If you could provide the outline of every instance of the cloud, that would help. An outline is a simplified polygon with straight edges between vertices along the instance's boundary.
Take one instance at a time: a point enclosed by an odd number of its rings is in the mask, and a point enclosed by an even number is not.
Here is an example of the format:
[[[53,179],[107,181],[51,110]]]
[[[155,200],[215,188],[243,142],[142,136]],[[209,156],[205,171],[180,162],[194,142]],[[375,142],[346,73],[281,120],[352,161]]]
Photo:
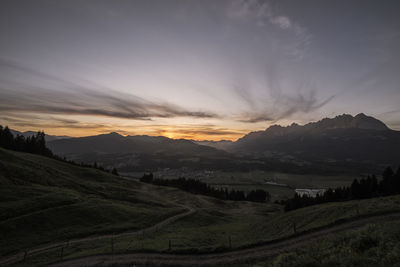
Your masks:
[[[279,26],[282,29],[288,29],[292,27],[292,23],[290,19],[288,17],[284,16],[278,16],[276,17],[272,17],[270,18],[270,22],[274,24]]]
[[[331,96],[319,102],[316,98],[305,99],[303,95],[299,95],[298,98],[288,98],[290,104],[278,111],[270,111],[258,112],[250,113],[252,112],[245,113],[241,115],[237,118],[238,121],[247,123],[268,122],[276,122],[280,120],[288,118],[295,114],[302,113],[310,113],[320,108],[325,105],[332,100],[336,96]]]
[[[252,95],[244,93],[252,88],[242,89],[238,95],[244,103],[254,103],[250,111],[244,112],[235,117],[237,121],[249,123],[266,122],[275,122],[280,120],[289,118],[294,115],[299,113],[308,114],[324,106],[334,99],[335,95],[332,95],[322,99],[317,96],[317,86],[309,79],[304,79],[303,81],[296,84],[291,88],[285,87],[286,91],[283,89],[281,76],[279,76],[280,72],[276,63],[270,61],[270,65],[266,69],[266,81],[264,93],[256,95],[255,98],[248,98]]]
[[[230,2],[228,9],[228,17],[238,20],[245,20],[249,21],[253,20],[257,25],[261,26],[265,26],[265,23],[268,22],[281,28],[282,29],[291,29],[294,25],[289,17],[282,15],[275,15],[270,5],[267,1],[251,0],[235,0]]]
[[[248,123],[252,123],[263,122],[274,121],[277,119],[274,119],[274,114],[258,113],[247,113],[243,114],[237,118],[238,121]]]
[[[306,54],[308,46],[310,45],[313,38],[312,34],[308,30],[307,28],[294,21],[289,16],[281,14],[276,14],[276,11],[271,6],[268,1],[252,0],[235,0],[230,2],[227,13],[229,18],[238,21],[247,22],[251,22],[260,27],[264,27],[269,24],[273,25],[282,30],[293,35],[290,41],[285,41],[282,47],[286,50],[286,54],[299,59],[303,59]]]
[[[75,129],[80,129],[97,130],[110,128],[108,125],[99,123],[91,123],[83,122],[71,119],[42,115],[23,114],[25,116],[16,116],[13,114],[6,114],[8,113],[0,115],[0,124],[6,125],[11,124],[17,128],[28,128],[31,130],[54,129],[62,128]]]
[[[202,125],[185,125],[181,126],[173,126],[175,127],[167,126],[160,126],[160,128],[156,127],[153,135],[159,135],[166,136],[174,138],[181,138],[199,140],[212,140],[216,139],[218,140],[222,138],[225,139],[236,139],[242,136],[248,132],[247,130],[242,130],[230,129],[221,127]]]
[[[108,89],[90,88],[86,86],[72,82],[66,81],[57,77],[31,69],[18,63],[5,60],[0,60],[0,73],[3,74],[0,81],[0,111],[11,113],[33,113],[54,114],[99,116],[139,120],[150,120],[153,118],[168,118],[181,117],[204,118],[215,118],[219,116],[215,113],[204,111],[191,110],[166,102],[155,102],[144,99],[137,96]],[[28,84],[15,80],[10,82],[8,77],[13,77],[10,73],[13,73],[14,77],[19,77],[21,74],[40,81],[40,85]],[[43,84],[51,85],[53,88],[46,88]]]

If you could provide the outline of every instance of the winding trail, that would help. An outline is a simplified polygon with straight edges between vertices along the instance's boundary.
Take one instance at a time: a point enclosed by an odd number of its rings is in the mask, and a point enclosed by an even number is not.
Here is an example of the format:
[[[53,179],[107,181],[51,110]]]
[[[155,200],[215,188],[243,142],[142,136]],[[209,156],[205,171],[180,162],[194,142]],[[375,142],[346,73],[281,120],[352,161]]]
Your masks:
[[[359,218],[351,221],[309,232],[287,239],[269,243],[255,247],[228,252],[218,253],[185,255],[161,253],[140,253],[107,255],[98,255],[69,260],[53,264],[48,266],[70,267],[75,266],[130,266],[134,265],[167,266],[213,266],[235,264],[252,261],[260,260],[302,247],[318,240],[325,238],[329,235],[361,227],[369,223],[383,222],[400,220],[400,212],[396,212],[390,214]]]
[[[139,236],[146,233],[151,233],[156,231],[176,221],[192,214],[197,211],[191,207],[183,205],[178,205],[188,210],[187,211],[170,217],[152,226],[140,230],[127,232],[123,232],[118,234],[110,234],[91,236],[85,238],[75,239],[70,240],[67,242],[60,242],[49,244],[31,249],[26,252],[21,252],[13,255],[6,258],[0,259],[0,266],[4,266],[16,263],[25,259],[23,258],[33,254],[37,255],[45,252],[51,249],[66,246],[73,244],[77,244],[86,242],[91,241],[107,239],[129,236]]]

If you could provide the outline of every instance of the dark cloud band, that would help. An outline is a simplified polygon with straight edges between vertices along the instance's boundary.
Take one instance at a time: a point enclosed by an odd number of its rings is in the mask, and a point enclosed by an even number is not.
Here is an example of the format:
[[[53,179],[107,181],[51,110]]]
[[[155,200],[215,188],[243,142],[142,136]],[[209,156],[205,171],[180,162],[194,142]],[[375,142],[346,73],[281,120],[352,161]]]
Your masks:
[[[143,120],[150,120],[154,118],[190,117],[195,118],[215,118],[219,116],[211,112],[190,110],[170,103],[156,103],[133,95],[111,90],[107,90],[96,88],[90,88],[83,85],[63,80],[48,74],[37,71],[10,61],[0,60],[0,67],[2,70],[6,69],[0,77],[6,78],[10,79],[10,74],[14,73],[25,74],[50,84],[55,84],[56,89],[51,89],[34,85],[25,84],[17,81],[3,82],[0,89],[0,111],[5,112],[10,112],[56,114],[100,116],[128,119]]]

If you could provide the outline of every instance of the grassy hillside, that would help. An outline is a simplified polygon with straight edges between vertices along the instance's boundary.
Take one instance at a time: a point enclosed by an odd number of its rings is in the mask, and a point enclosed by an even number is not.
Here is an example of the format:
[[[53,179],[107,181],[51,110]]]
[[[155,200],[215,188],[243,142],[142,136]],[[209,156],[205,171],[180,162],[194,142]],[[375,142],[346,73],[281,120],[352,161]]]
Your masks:
[[[218,207],[210,205],[208,209],[201,210],[192,216],[185,218],[170,225],[155,234],[147,236],[140,242],[134,242],[128,238],[122,238],[117,241],[119,250],[125,252],[144,248],[150,250],[163,251],[167,249],[168,240],[172,240],[173,244],[172,250],[179,252],[190,250],[200,252],[209,252],[229,248],[229,237],[233,248],[245,247],[277,239],[289,237],[295,234],[293,224],[296,223],[296,232],[299,233],[332,224],[342,220],[348,220],[361,216],[394,211],[400,211],[400,196],[391,196],[393,197],[378,198],[359,201],[353,201],[337,203],[331,203],[309,207],[289,212],[283,212],[270,207],[269,214],[266,209],[259,209],[242,204],[241,209],[232,209],[228,211],[217,210]]]
[[[116,233],[128,230],[142,229],[155,224],[170,216],[187,211],[182,205],[189,206],[197,211],[190,221],[207,225],[215,224],[216,228],[234,225],[239,230],[248,227],[248,221],[264,222],[270,215],[281,211],[281,207],[274,204],[266,204],[242,202],[227,202],[207,197],[191,194],[172,188],[155,186],[125,179],[94,169],[80,167],[40,156],[0,149],[0,231],[2,235],[0,242],[0,252],[2,256],[45,244],[103,233]],[[101,249],[103,245],[109,250],[109,240],[105,240],[106,245],[99,241],[89,243],[90,248],[93,244]],[[213,237],[209,241],[213,243]],[[116,250],[118,245],[116,240]]]
[[[46,243],[99,233],[122,231],[126,229],[139,229],[153,224],[165,218],[183,211],[184,209],[167,201],[151,192],[142,190],[140,183],[124,180],[120,178],[95,169],[78,167],[62,162],[36,155],[21,153],[0,149],[0,231],[2,235],[0,242],[0,256],[19,250]]]
[[[62,241],[94,234],[139,229],[150,226],[166,218],[184,211],[183,205],[197,212],[174,222],[153,232],[138,236],[123,236],[113,239],[113,246],[115,253],[124,253],[139,251],[206,252],[247,247],[273,240],[293,236],[295,223],[297,233],[332,224],[338,221],[374,214],[400,210],[400,195],[394,196],[363,200],[322,204],[284,213],[281,206],[269,203],[258,203],[225,201],[198,195],[194,195],[169,187],[160,187],[124,179],[93,169],[79,167],[39,156],[0,150],[0,231],[2,235],[0,242],[1,255],[9,254],[46,243]],[[111,252],[110,239],[105,239],[70,245],[63,250],[64,259]],[[17,266],[40,266],[44,263],[60,260],[60,248],[48,250],[45,254],[30,255],[26,261],[18,263]]]
[[[307,266],[311,267],[336,266],[399,266],[400,252],[400,222],[389,222],[387,223],[371,224],[360,229],[338,234],[320,242],[305,247],[290,253],[284,253],[268,263],[263,262],[255,266]]]
[[[400,210],[400,196],[395,196],[356,201],[318,205],[284,213],[277,206],[270,204],[261,205],[247,202],[227,202],[195,195],[190,199],[186,193],[170,188],[160,188],[159,192],[166,196],[170,196],[192,207],[196,208],[197,212],[163,228],[156,232],[136,237],[119,237],[114,239],[114,253],[130,253],[138,251],[170,252],[179,253],[197,253],[214,252],[224,250],[235,249],[262,244],[268,241],[294,236],[293,222],[296,222],[296,229],[298,233],[333,224],[341,220],[350,220],[362,216],[366,216]],[[64,259],[68,259],[97,254],[111,253],[110,239],[98,241],[92,241],[81,244],[65,247],[63,251]],[[14,266],[39,266],[44,262],[54,262],[60,260],[60,248],[38,255],[33,255],[25,262],[21,262]],[[171,241],[171,249],[169,249],[169,241]]]

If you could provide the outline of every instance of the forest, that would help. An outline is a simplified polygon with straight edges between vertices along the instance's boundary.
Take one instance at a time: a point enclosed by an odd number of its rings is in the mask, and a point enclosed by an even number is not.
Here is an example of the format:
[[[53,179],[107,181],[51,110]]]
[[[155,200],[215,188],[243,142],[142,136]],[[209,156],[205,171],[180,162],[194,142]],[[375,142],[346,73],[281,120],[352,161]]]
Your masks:
[[[363,199],[400,194],[400,166],[395,173],[390,166],[383,171],[381,180],[378,180],[375,175],[370,175],[359,180],[355,178],[350,187],[340,187],[333,189],[329,188],[324,194],[311,197],[306,195],[300,196],[297,193],[293,198],[286,200],[278,201],[279,204],[283,204],[285,207],[285,211],[288,211],[308,206],[329,202],[345,201],[357,199]]]
[[[176,179],[162,179],[154,178],[152,173],[147,173],[139,180],[142,182],[164,186],[169,186],[177,188],[194,194],[199,194],[213,197],[224,200],[242,201],[261,202],[267,202],[270,200],[270,196],[269,192],[259,189],[250,191],[246,195],[244,191],[236,190],[229,190],[226,188],[216,188],[212,187],[207,184],[195,179],[188,179],[183,177]]]

